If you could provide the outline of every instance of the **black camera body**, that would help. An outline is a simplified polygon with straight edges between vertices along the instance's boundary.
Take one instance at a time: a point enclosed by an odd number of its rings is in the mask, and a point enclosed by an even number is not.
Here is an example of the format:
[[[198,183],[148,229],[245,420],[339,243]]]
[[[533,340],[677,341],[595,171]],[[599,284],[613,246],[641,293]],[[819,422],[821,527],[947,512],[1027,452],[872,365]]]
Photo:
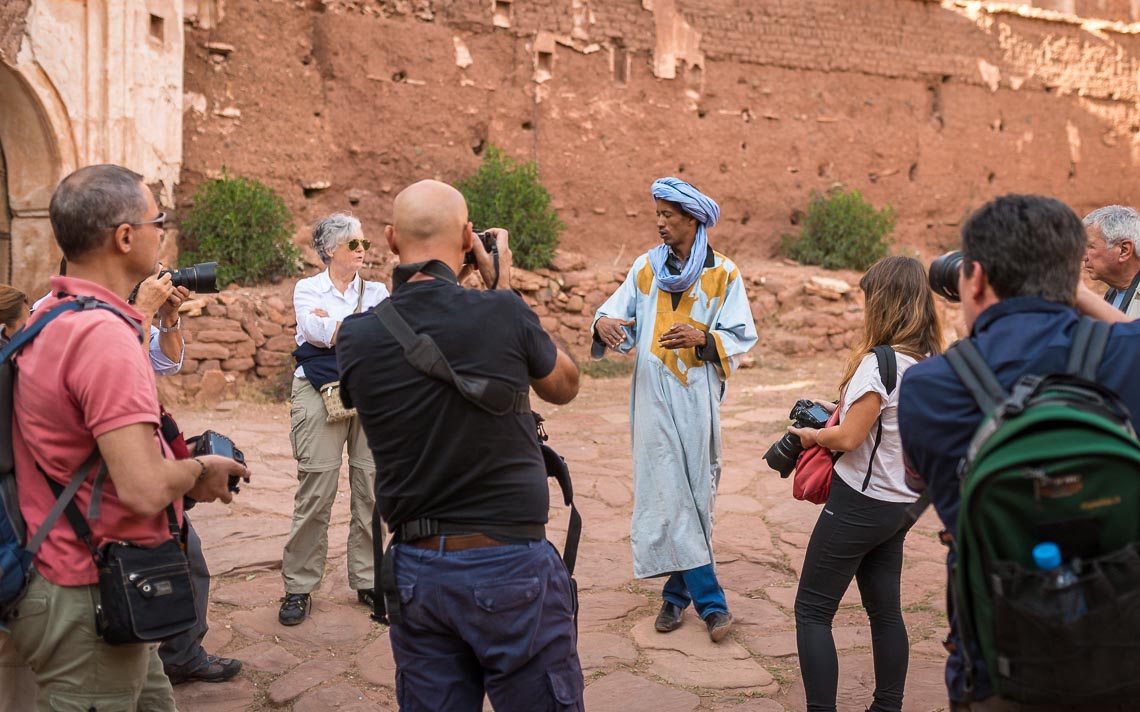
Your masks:
[[[960,302],[959,285],[959,276],[963,255],[961,251],[956,250],[944,254],[932,261],[928,273],[929,285],[932,291],[952,302]]]
[[[200,435],[191,439],[187,444],[193,444],[194,448],[192,454],[196,456],[205,455],[218,455],[232,459],[243,465],[247,464],[241,450],[237,449],[233,441],[228,437],[211,430],[207,430]],[[228,490],[237,494],[240,490],[238,485],[240,477],[236,475],[230,475],[228,482]]]
[[[202,293],[217,293],[216,271],[217,263],[213,262],[201,263],[175,270],[163,270],[158,275],[170,274],[172,285],[176,287],[185,287],[193,292]]]
[[[768,449],[763,458],[770,468],[779,472],[782,478],[788,478],[795,468],[797,460],[804,448],[799,437],[791,432],[786,434]],[[831,414],[825,408],[812,400],[801,399],[796,402],[789,415],[789,419],[794,420],[796,428],[824,428]]]
[[[498,251],[496,238],[488,231],[474,233],[475,237],[481,241],[486,251],[492,254],[497,254]],[[465,253],[464,264],[476,265],[476,261],[474,249]]]

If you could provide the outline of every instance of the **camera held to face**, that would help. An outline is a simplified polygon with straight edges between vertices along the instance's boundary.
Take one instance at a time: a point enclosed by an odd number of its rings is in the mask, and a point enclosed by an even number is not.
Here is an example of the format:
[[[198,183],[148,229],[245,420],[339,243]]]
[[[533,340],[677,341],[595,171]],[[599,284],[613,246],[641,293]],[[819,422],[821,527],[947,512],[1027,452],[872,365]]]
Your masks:
[[[933,260],[930,266],[928,276],[929,285],[932,291],[952,302],[960,302],[959,285],[959,275],[963,258],[962,251],[956,250],[947,253]]]
[[[200,435],[187,440],[187,445],[193,446],[192,455],[197,456],[214,454],[232,459],[243,465],[246,464],[243,453],[237,448],[231,439],[212,430],[207,430]],[[240,490],[238,484],[240,479],[238,475],[229,475],[228,486],[229,491],[237,494]]]
[[[175,270],[163,270],[158,275],[171,274],[171,282],[174,287],[185,287],[192,292],[203,293],[217,293],[216,274],[217,262],[206,262]]]
[[[474,233],[475,237],[482,242],[485,250],[492,255],[497,255],[498,250],[496,237],[488,231]],[[476,261],[474,249],[465,253],[464,258],[464,264],[476,265]]]
[[[763,456],[769,467],[778,472],[782,478],[789,477],[795,468],[798,457],[804,449],[800,437],[792,433],[786,433],[783,437],[772,445]],[[826,408],[810,400],[802,399],[796,402],[788,417],[794,421],[797,428],[823,428],[831,415]]]

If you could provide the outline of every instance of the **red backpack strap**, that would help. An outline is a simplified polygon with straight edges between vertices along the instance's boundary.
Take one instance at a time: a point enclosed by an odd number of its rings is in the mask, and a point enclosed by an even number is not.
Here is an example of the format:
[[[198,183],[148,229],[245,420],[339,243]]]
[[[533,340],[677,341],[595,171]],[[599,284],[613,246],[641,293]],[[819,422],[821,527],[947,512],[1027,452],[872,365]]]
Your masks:
[[[164,407],[160,405],[160,431],[163,438],[170,447],[175,459],[187,459],[191,457],[189,449],[181,430],[174,419]]]

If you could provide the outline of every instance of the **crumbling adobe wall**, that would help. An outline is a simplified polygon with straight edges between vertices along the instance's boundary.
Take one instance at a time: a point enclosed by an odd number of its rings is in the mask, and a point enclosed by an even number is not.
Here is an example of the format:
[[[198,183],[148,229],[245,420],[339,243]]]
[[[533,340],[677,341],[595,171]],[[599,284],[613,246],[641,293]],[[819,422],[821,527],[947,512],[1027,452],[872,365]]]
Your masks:
[[[0,60],[4,60],[10,63],[14,62],[24,30],[30,5],[30,0],[8,0],[7,2],[0,4]]]
[[[565,245],[592,257],[625,263],[654,241],[646,187],[658,175],[679,173],[718,199],[725,210],[713,241],[743,262],[768,259],[806,202],[807,192],[840,183],[859,189],[876,204],[893,204],[899,216],[898,240],[927,254],[953,243],[961,217],[990,197],[1012,191],[1049,193],[1083,211],[1108,202],[1137,202],[1136,162],[1140,159],[1136,36],[1119,28],[1052,15],[1027,17],[963,2],[802,0],[535,0],[528,2],[395,0],[331,0],[307,3],[231,3],[224,21],[211,32],[190,31],[187,46],[187,114],[182,203],[206,176],[228,171],[262,179],[283,193],[304,226],[333,209],[351,209],[374,234],[388,218],[394,191],[421,177],[458,180],[476,169],[480,151],[491,141],[521,159],[535,159],[566,223]],[[668,49],[663,33],[676,40],[676,79],[662,80],[655,56]],[[206,51],[208,41],[232,45],[232,53]],[[664,13],[679,30],[670,33],[658,20]],[[550,75],[541,85],[533,81],[541,69]],[[550,58],[538,58],[535,48],[550,48]]]
[[[795,275],[774,256],[782,233],[793,232],[810,192],[841,184],[858,189],[876,205],[892,204],[898,216],[897,250],[927,259],[955,244],[961,219],[996,194],[1032,191],[1060,197],[1082,213],[1106,203],[1140,203],[1139,45],[1135,27],[1023,8],[947,0],[526,0],[278,0],[227,4],[224,19],[211,30],[188,30],[185,85],[187,93],[181,209],[202,181],[223,171],[258,178],[280,192],[297,215],[299,243],[314,220],[336,209],[355,213],[372,239],[370,278],[386,278],[392,260],[380,237],[396,191],[426,176],[453,182],[473,173],[487,144],[497,144],[519,159],[535,160],[567,228],[562,244],[587,262],[559,298],[537,299],[547,323],[574,347],[584,338],[578,327],[636,255],[657,243],[648,184],[662,174],[686,177],[721,203],[722,221],[710,232],[713,245],[732,256],[752,281],[765,348],[790,353],[845,346],[849,330],[835,325],[835,334],[811,334],[796,314],[809,273]],[[1104,5],[1108,20],[1130,17],[1131,8]]]

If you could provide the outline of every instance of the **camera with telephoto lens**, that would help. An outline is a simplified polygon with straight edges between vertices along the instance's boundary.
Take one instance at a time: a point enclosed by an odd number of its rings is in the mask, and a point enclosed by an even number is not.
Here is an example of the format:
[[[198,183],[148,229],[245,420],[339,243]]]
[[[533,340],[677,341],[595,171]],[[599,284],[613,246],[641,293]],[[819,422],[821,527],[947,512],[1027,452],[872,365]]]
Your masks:
[[[932,291],[952,302],[960,302],[959,285],[959,274],[963,258],[962,251],[956,250],[947,253],[935,259],[930,266],[928,276],[929,285]]]
[[[187,444],[193,446],[192,456],[211,455],[218,455],[232,459],[243,465],[247,464],[241,450],[237,449],[234,443],[231,439],[212,430],[207,430],[200,435],[188,440]],[[228,486],[229,491],[237,494],[240,490],[238,484],[240,479],[239,475],[229,475]]]
[[[769,467],[779,472],[782,478],[788,478],[795,468],[797,460],[804,448],[799,436],[789,432],[771,446],[763,456]],[[831,415],[826,408],[810,400],[802,399],[796,402],[788,417],[794,421],[797,428],[823,428]]]
[[[185,287],[193,292],[202,293],[217,293],[216,272],[217,262],[206,262],[175,270],[162,270],[158,275],[171,274],[171,282],[174,287]]]
[[[497,254],[498,251],[496,238],[488,231],[474,233],[475,237],[482,242],[485,250],[491,254]],[[474,249],[465,253],[464,258],[464,264],[476,265],[476,259]]]

